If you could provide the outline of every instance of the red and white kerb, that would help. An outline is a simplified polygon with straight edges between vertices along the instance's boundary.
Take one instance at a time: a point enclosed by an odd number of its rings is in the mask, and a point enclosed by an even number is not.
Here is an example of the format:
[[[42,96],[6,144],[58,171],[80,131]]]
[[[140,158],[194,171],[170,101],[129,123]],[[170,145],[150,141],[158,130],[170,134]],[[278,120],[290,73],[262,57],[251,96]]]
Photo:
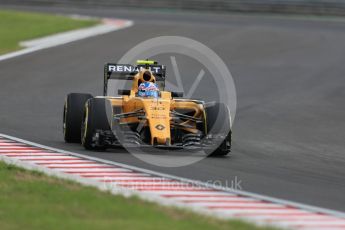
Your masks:
[[[310,211],[296,206],[287,205],[264,200],[253,197],[242,195],[204,186],[198,186],[175,179],[166,178],[138,170],[115,165],[108,164],[95,160],[73,155],[62,151],[54,151],[28,142],[15,140],[0,135],[0,156],[2,159],[9,158],[41,166],[47,169],[81,177],[85,179],[101,182],[110,187],[115,184],[117,188],[137,191],[157,196],[161,199],[165,199],[171,201],[195,208],[199,208],[205,210],[209,213],[221,214],[230,218],[240,218],[262,224],[266,224],[294,229],[306,229],[345,230],[345,218],[343,217],[326,213]]]

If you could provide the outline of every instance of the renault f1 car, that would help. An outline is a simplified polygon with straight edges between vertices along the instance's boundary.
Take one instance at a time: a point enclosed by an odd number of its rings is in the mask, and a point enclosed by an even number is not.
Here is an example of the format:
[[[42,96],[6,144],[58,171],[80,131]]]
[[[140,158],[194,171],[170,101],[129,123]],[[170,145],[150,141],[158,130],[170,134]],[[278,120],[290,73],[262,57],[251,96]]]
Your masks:
[[[184,93],[165,91],[166,67],[154,61],[143,60],[137,62],[137,66],[126,64],[106,64],[104,68],[104,89],[103,96],[94,97],[90,94],[78,93],[71,93],[67,95],[64,106],[63,119],[63,130],[64,140],[70,143],[76,142],[81,143],[87,150],[103,150],[113,147],[152,147],[156,149],[162,149],[203,150],[206,154],[214,156],[223,156],[229,154],[231,147],[231,124],[230,109],[223,103],[207,103],[203,101],[182,98]],[[159,85],[158,97],[139,97],[139,88],[141,84],[149,82]],[[112,96],[108,84],[113,79],[130,81],[130,89],[118,89],[117,96]]]

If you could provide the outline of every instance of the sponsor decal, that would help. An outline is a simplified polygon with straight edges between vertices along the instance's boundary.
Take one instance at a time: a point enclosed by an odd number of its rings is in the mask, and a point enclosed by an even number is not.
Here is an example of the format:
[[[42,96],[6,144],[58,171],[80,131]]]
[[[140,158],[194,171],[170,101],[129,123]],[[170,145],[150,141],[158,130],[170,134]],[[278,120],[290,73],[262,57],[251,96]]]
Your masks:
[[[167,116],[166,115],[158,114],[152,114],[151,118],[154,119],[167,119]]]
[[[166,110],[165,109],[165,107],[153,106],[149,108],[151,109],[149,110],[160,111]]]
[[[145,66],[134,66],[127,64],[109,64],[108,67],[108,72],[114,72],[127,74],[136,73],[144,69],[146,69]],[[148,68],[151,72],[155,74],[159,74],[161,73],[163,68],[161,65],[156,65],[158,66],[148,66]]]
[[[161,124],[159,124],[155,126],[156,129],[161,131],[165,129],[165,126]]]

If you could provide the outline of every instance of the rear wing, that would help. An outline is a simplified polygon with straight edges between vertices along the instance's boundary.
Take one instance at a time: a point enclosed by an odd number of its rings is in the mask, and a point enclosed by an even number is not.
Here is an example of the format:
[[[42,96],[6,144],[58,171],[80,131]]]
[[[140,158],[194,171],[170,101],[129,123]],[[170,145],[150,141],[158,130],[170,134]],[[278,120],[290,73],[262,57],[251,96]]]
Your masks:
[[[106,96],[107,92],[108,79],[127,80],[133,80],[135,75],[141,70],[144,69],[148,69],[152,72],[156,79],[156,81],[162,81],[164,85],[165,83],[166,71],[166,67],[163,65],[159,65],[155,63],[153,64],[140,64],[136,66],[135,66],[128,64],[117,64],[107,63],[104,67],[104,96]]]

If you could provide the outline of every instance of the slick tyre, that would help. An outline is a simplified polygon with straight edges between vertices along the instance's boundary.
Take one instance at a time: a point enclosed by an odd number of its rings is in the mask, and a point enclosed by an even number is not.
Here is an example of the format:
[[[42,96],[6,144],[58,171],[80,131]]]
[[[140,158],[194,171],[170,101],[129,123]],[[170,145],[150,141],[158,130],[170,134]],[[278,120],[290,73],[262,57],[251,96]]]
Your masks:
[[[75,93],[71,93],[67,95],[64,106],[63,117],[63,133],[65,142],[70,143],[80,143],[81,141],[81,127],[83,115],[84,108],[86,101],[93,97],[93,96],[89,94]]]
[[[210,134],[213,136],[221,136],[225,137],[221,142],[215,143],[218,147],[211,152],[208,152],[208,156],[225,156],[229,154],[231,150],[231,137],[232,133],[231,128],[231,117],[229,108],[225,104],[221,103],[214,103],[214,104],[206,106],[206,118],[208,134]]]
[[[100,151],[105,150],[107,146],[98,145],[100,144],[95,142],[94,136],[95,138],[96,131],[107,131],[111,130],[111,126],[112,108],[110,103],[107,99],[101,98],[94,98],[87,101],[84,110],[83,120],[81,128],[81,136],[82,144],[86,149],[91,150],[96,150]]]

